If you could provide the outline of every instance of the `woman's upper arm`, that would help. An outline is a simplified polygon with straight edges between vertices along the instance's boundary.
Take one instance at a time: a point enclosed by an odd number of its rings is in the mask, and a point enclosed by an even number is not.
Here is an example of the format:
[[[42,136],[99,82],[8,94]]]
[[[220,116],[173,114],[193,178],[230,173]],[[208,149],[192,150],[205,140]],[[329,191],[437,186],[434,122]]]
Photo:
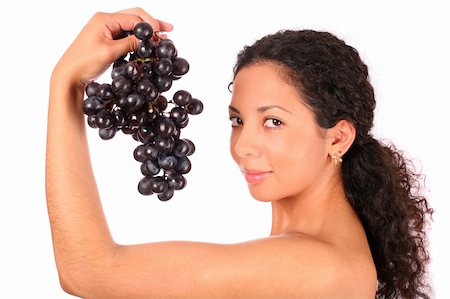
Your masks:
[[[81,295],[88,297],[123,298],[278,298],[299,298],[304,294],[322,293],[324,296],[329,289],[335,290],[343,276],[337,275],[342,263],[331,247],[323,243],[306,239],[302,240],[283,238],[267,238],[243,243],[226,245],[192,242],[165,242],[126,246],[119,246],[117,252],[108,264],[97,268],[94,273],[85,277],[87,286]]]

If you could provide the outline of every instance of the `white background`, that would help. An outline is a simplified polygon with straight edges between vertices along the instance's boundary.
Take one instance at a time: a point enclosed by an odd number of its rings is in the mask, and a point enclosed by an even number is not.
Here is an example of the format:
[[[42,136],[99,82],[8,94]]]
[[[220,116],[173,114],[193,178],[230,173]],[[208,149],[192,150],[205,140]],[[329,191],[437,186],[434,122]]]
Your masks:
[[[436,211],[430,236],[432,257],[431,272],[436,298],[450,298],[448,283],[449,247],[446,242],[449,229],[449,127],[449,52],[449,5],[444,2],[309,2],[301,1],[284,2],[274,1],[221,2],[125,1],[120,2],[102,1],[41,1],[37,2],[7,1],[1,3],[0,80],[1,158],[0,199],[0,298],[71,298],[60,289],[53,257],[50,230],[45,203],[44,174],[45,140],[49,77],[56,62],[95,11],[111,12],[128,7],[141,6],[157,17],[171,22],[176,26],[170,37],[175,43],[181,56],[191,63],[191,71],[174,85],[169,95],[175,90],[186,89],[205,103],[204,113],[191,119],[189,126],[181,133],[195,142],[198,151],[192,157],[193,169],[188,175],[188,186],[167,203],[160,202],[154,197],[142,197],[135,188],[140,178],[139,163],[133,160],[132,152],[137,143],[128,136],[121,134],[108,142],[100,140],[95,130],[88,128],[93,164],[106,213],[115,241],[125,244],[166,240],[188,240],[229,243],[267,236],[270,231],[271,218],[270,205],[257,202],[250,197],[245,183],[229,154],[228,147],[229,124],[227,113],[230,95],[227,89],[236,55],[242,47],[269,33],[286,28],[296,29],[307,28],[330,31],[358,49],[369,68],[377,99],[375,134],[381,138],[391,140],[411,158],[426,175],[426,193],[432,206]],[[102,83],[110,81],[108,73],[97,81]]]

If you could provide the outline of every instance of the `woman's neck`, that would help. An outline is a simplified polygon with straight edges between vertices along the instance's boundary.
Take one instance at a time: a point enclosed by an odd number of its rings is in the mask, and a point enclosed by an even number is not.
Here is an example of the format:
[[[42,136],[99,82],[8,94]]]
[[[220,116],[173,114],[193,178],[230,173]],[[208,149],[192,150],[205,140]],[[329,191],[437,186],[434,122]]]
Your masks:
[[[325,224],[332,223],[346,214],[351,208],[346,198],[341,179],[336,178],[329,178],[331,179],[292,197],[277,200],[272,202],[272,224],[271,235],[301,234],[315,237],[321,235],[327,231],[330,227]]]

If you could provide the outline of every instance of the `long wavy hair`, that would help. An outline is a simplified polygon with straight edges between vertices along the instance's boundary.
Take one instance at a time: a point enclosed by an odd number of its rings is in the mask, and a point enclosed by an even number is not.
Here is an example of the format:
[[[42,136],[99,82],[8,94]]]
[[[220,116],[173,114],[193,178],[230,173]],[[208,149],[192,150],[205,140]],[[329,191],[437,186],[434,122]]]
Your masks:
[[[369,81],[368,69],[356,50],[337,37],[329,33],[310,30],[285,30],[263,37],[250,46],[246,46],[238,55],[233,72],[235,77],[242,68],[253,63],[270,62],[278,64],[284,69],[290,84],[296,88],[303,97],[306,105],[312,109],[317,123],[321,128],[331,128],[339,121],[344,119],[349,121],[356,127],[356,139],[344,157],[342,168],[342,174],[346,196],[358,215],[364,227],[377,271],[378,286],[376,298],[430,298],[430,288],[426,279],[426,268],[430,258],[427,249],[426,229],[433,212],[422,193],[423,176],[415,172],[414,165],[392,144],[384,144],[373,137],[371,133],[376,102],[373,88]]]

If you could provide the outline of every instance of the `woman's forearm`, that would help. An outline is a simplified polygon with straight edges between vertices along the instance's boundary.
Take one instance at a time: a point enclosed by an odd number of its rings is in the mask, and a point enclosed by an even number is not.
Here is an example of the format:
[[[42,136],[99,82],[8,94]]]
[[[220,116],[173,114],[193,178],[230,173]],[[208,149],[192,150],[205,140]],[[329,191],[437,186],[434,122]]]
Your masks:
[[[46,164],[46,187],[47,203],[50,220],[55,256],[62,285],[69,284],[68,288],[71,288],[70,284],[79,279],[78,275],[84,273],[84,277],[89,277],[88,272],[95,268],[98,263],[102,263],[113,254],[115,247],[105,219],[91,165],[82,108],[83,87],[61,77],[59,72],[55,71],[52,76],[49,101]]]

